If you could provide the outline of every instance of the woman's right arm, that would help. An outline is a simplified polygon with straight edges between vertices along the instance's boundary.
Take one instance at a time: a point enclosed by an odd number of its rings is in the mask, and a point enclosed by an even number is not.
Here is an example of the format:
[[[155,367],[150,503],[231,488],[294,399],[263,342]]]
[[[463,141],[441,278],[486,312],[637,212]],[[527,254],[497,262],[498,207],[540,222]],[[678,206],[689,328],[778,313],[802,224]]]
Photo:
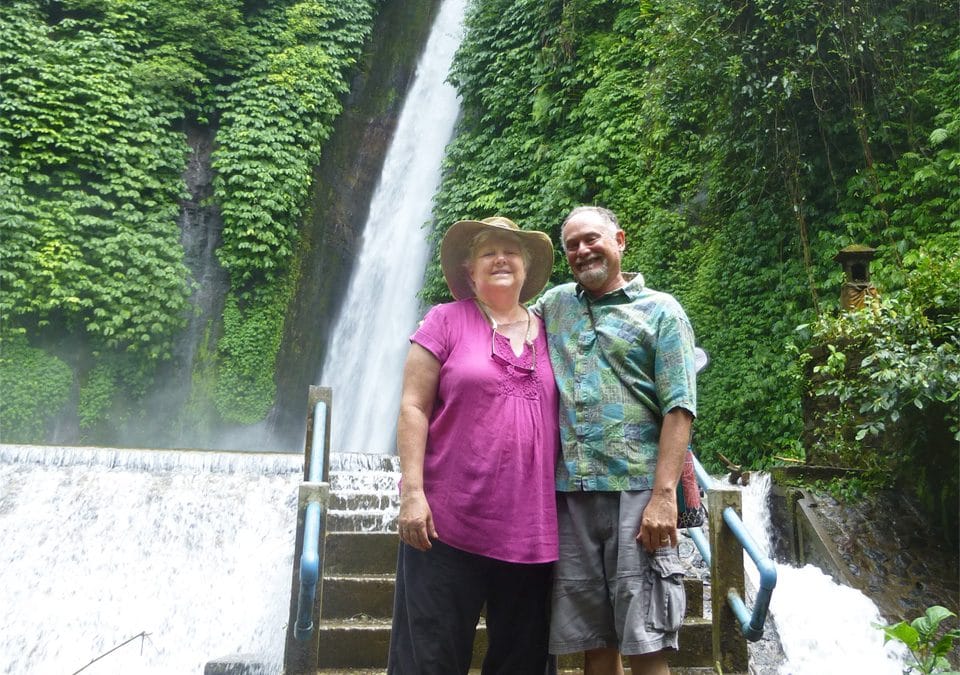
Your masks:
[[[430,539],[438,538],[431,511],[423,490],[423,469],[429,423],[437,391],[441,364],[432,353],[417,343],[412,343],[405,362],[397,432],[397,444],[402,478],[398,527],[401,540],[419,550],[428,550],[431,546]]]

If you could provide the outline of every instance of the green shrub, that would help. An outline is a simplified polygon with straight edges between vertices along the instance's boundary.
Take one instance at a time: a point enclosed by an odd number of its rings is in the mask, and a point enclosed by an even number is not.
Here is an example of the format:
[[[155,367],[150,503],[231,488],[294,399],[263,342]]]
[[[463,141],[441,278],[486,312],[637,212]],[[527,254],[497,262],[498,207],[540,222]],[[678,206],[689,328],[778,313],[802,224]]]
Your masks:
[[[960,343],[957,295],[960,284],[960,272],[943,253],[932,256],[922,251],[911,257],[915,264],[906,277],[910,285],[902,291],[878,298],[860,310],[825,316],[811,326],[806,350],[826,353],[826,358],[812,367],[816,378],[811,396],[827,403],[819,407],[830,411],[821,418],[811,420],[821,443],[828,444],[841,460],[913,488],[927,512],[949,532],[956,532],[959,491],[957,472],[942,469],[960,465],[960,410]]]
[[[871,624],[876,628],[881,629],[884,633],[884,642],[895,641],[902,643],[909,649],[914,662],[905,673],[919,672],[923,674],[942,673],[949,675],[958,675],[947,658],[953,651],[954,640],[960,639],[960,629],[956,628],[944,631],[940,636],[942,622],[947,619],[956,617],[956,614],[941,606],[933,606],[928,608],[923,616],[915,619],[909,623],[903,621],[890,625]]]
[[[62,413],[71,391],[74,376],[69,366],[60,359],[41,349],[31,347],[23,335],[0,335],[0,439],[8,443],[41,443],[45,441],[52,422]]]

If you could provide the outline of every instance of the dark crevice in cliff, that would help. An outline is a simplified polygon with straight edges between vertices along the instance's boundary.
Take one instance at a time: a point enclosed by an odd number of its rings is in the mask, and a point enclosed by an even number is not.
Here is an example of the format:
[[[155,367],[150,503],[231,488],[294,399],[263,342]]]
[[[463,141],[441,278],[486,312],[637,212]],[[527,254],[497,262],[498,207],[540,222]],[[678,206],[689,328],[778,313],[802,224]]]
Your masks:
[[[329,336],[343,300],[358,251],[372,196],[410,84],[414,79],[417,63],[440,4],[439,0],[419,3],[390,0],[382,7],[344,108],[314,173],[314,185],[301,232],[298,285],[288,313],[276,368],[277,396],[268,420],[274,449],[297,451],[303,447],[308,389],[319,374]]]

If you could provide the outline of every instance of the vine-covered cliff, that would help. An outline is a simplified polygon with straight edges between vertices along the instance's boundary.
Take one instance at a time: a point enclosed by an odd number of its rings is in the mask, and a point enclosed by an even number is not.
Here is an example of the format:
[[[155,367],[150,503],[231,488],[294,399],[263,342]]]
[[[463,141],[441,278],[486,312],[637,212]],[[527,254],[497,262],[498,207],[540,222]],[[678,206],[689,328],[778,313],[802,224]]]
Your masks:
[[[944,0],[794,0],[733,4],[712,0],[474,0],[451,78],[462,97],[462,116],[435,205],[436,239],[456,219],[500,213],[555,236],[565,211],[580,203],[600,203],[618,212],[629,238],[626,265],[683,302],[713,363],[702,378],[696,441],[706,462],[717,467],[720,453],[738,463],[762,466],[781,456],[800,461],[808,454],[860,465],[879,479],[909,479],[931,510],[956,520],[957,475],[935,467],[957,465],[960,281],[960,89],[955,4]],[[158,374],[189,352],[190,391],[173,427],[254,423],[298,396],[276,391],[277,377],[322,352],[323,323],[315,324],[321,344],[304,355],[298,317],[329,312],[337,300],[324,290],[348,270],[357,217],[389,128],[390,112],[438,2],[285,0],[113,0],[14,0],[0,7],[0,319],[2,440],[114,443],[146,420]],[[206,207],[218,266],[230,286],[208,321],[192,321],[197,266],[185,254],[182,225]],[[833,256],[850,243],[875,247],[871,278],[880,294],[859,314],[837,311],[842,273]],[[188,190],[189,165],[208,151],[211,173]],[[428,302],[445,298],[443,279],[432,265],[423,295]],[[195,350],[176,349],[187,325],[193,326]],[[553,281],[569,278],[558,254]]]
[[[4,441],[161,444],[205,444],[204,433],[262,420],[275,402],[275,369],[288,313],[299,287],[305,250],[327,244],[331,275],[349,271],[350,241],[357,239],[364,206],[437,3],[382,0],[244,2],[240,1],[109,2],[18,0],[0,7],[0,73],[4,88],[0,126],[0,218],[3,254],[0,377],[6,391],[0,411]],[[358,158],[320,172],[351,185],[341,198],[331,181],[314,180],[327,146],[334,155],[359,147]],[[337,140],[331,138],[346,103],[352,107]],[[323,209],[310,205],[311,190],[326,190]],[[320,312],[337,300],[322,294]],[[336,210],[359,214],[346,220]]]

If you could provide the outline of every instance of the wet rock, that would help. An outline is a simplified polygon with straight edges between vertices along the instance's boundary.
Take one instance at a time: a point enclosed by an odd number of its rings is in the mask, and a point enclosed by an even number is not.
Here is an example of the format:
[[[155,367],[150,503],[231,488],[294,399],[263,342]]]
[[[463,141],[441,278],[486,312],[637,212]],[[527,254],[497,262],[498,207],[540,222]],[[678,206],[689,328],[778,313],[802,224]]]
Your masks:
[[[923,614],[930,605],[942,605],[960,614],[960,580],[956,571],[960,568],[960,550],[946,545],[941,535],[931,529],[905,497],[891,492],[853,504],[840,504],[827,493],[812,494],[820,505],[816,512],[825,531],[829,533],[836,551],[866,594],[875,602],[887,621],[911,620]]]

